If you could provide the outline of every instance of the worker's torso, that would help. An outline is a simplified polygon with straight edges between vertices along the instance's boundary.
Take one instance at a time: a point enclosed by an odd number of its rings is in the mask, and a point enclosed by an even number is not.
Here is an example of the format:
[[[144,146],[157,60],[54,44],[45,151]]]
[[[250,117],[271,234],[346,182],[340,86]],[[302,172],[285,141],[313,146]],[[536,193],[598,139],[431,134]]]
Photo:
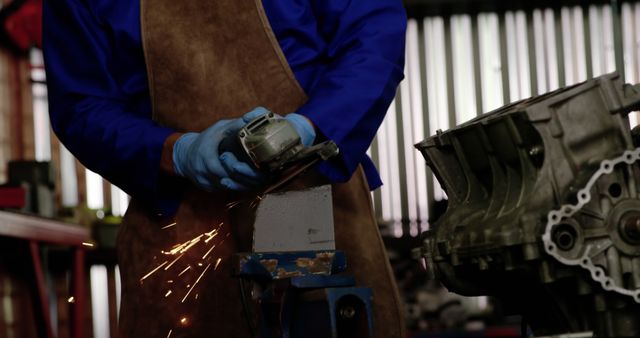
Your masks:
[[[299,84],[309,96],[313,96],[313,88],[322,77],[330,64],[342,51],[334,49],[329,38],[341,39],[334,34],[341,19],[342,8],[336,8],[335,3],[312,0],[264,0],[263,6],[272,29],[285,57]],[[110,50],[114,53],[109,71],[117,82],[121,91],[120,95],[129,111],[150,118],[152,114],[147,73],[143,51],[140,24],[140,0],[96,0],[90,2],[90,6],[97,19],[111,35],[107,43],[112,44]],[[370,187],[375,188],[379,186],[380,179],[377,169],[366,155],[362,163]],[[349,2],[345,1],[343,6],[348,6]],[[348,148],[341,151],[348,152]]]
[[[242,286],[232,276],[234,269],[232,254],[251,249],[254,208],[251,199],[223,193],[212,194],[186,187],[180,207],[173,217],[158,216],[136,198],[132,200],[119,233],[118,257],[121,263],[123,304],[120,325],[122,337],[224,337],[251,337],[243,317],[257,309],[247,309],[238,299]],[[298,59],[306,54],[284,55],[277,46],[284,41],[276,41],[259,0],[249,1],[225,0],[215,1],[207,0],[180,2],[173,0],[140,0],[143,44],[154,118],[159,124],[184,131],[202,130],[219,119],[238,117],[256,105],[263,105],[277,112],[296,111],[308,99],[284,58]],[[375,295],[375,320],[379,326],[377,337],[398,338],[404,336],[398,298],[371,207],[369,190],[359,167],[348,183],[332,185],[333,214],[337,248],[345,252],[353,265],[349,272],[372,288]],[[321,70],[324,60],[316,60],[320,55],[332,60],[320,51],[314,58],[298,63],[297,73]],[[164,252],[178,243],[190,243],[171,263],[160,263]],[[326,181],[310,171],[296,178],[300,186],[286,188],[308,187]],[[295,42],[304,51],[310,48],[303,39]],[[147,272],[158,264],[162,264],[152,274]],[[180,297],[171,297],[171,293],[184,294]],[[303,12],[294,17],[306,17]],[[275,21],[272,11],[270,21]]]

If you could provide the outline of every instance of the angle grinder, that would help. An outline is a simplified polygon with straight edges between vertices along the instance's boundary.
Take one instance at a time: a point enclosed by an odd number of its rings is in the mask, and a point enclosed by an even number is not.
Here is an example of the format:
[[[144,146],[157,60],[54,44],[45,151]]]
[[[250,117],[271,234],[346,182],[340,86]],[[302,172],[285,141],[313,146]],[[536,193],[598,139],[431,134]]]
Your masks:
[[[267,174],[274,183],[267,190],[271,191],[285,183],[316,163],[322,160],[326,160],[338,154],[339,150],[335,142],[328,140],[309,147],[303,145],[300,137],[291,123],[286,119],[272,112],[267,112],[250,121],[238,132],[236,136],[225,139],[220,146],[221,151],[230,151],[240,160]]]

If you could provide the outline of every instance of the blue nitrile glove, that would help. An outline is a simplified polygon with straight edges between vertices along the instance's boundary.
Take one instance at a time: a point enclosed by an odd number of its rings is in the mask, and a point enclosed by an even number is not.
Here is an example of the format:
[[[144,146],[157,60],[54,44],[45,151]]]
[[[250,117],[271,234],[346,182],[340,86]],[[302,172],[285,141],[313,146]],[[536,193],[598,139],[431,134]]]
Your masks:
[[[245,114],[242,118],[243,119],[245,123],[247,123],[258,117],[268,113],[270,112],[269,110],[263,107],[256,107],[251,111]]]
[[[264,173],[259,172],[256,168],[244,162],[238,160],[235,154],[226,150],[224,153],[220,155],[220,160],[230,178],[249,188],[255,188],[266,184],[267,178]],[[270,111],[262,107],[258,107],[253,110],[245,114],[242,118],[245,125],[255,119],[270,112]],[[236,137],[235,132],[233,137]]]
[[[187,133],[178,138],[173,149],[173,165],[177,174],[190,180],[199,187],[207,191],[212,191],[220,189],[225,189],[238,191],[247,190],[261,182],[261,175],[247,164],[239,161],[230,153],[219,154],[219,144],[227,137],[235,137],[238,131],[249,121],[265,112],[265,108],[257,108],[241,118],[229,120],[220,120],[205,130],[199,133]]]
[[[299,135],[301,139],[302,144],[307,147],[312,146],[315,140],[316,136],[314,127],[309,120],[305,117],[299,114],[293,113],[285,115],[285,119],[289,121]]]

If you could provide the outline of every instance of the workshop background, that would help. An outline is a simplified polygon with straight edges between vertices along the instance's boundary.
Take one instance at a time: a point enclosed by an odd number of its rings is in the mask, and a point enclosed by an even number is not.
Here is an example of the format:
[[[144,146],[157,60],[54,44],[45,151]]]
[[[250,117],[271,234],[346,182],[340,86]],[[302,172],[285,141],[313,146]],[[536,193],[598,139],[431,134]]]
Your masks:
[[[446,195],[426,166],[423,157],[413,146],[440,129],[444,130],[508,103],[576,83],[617,70],[629,84],[640,82],[640,1],[561,1],[405,0],[408,15],[406,77],[369,151],[379,169],[385,186],[373,193],[375,208],[406,307],[407,324],[413,337],[487,336],[518,337],[521,329],[518,317],[505,317],[496,303],[488,297],[466,298],[449,293],[433,281],[426,282],[423,264],[411,257],[411,250],[420,245],[420,236],[446,209]],[[70,337],[72,332],[83,332],[75,337],[115,338],[119,300],[119,279],[114,250],[114,244],[120,218],[126,210],[129,198],[124,192],[82,166],[59,142],[50,129],[47,108],[46,77],[39,45],[41,0],[1,0],[0,12],[0,210],[0,244],[0,337],[14,338],[43,337]],[[637,114],[630,114],[631,125],[637,125]],[[73,313],[74,306],[83,306],[87,311]]]

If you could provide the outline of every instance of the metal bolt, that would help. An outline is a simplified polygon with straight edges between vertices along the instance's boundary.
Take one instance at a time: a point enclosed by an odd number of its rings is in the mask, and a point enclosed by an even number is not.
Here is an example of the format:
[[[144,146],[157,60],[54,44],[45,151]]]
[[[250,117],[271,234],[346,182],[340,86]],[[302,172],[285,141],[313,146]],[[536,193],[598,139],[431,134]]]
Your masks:
[[[350,305],[345,305],[347,306],[342,306],[339,311],[341,318],[346,319],[351,319],[355,316],[356,312],[355,308],[354,307]]]

